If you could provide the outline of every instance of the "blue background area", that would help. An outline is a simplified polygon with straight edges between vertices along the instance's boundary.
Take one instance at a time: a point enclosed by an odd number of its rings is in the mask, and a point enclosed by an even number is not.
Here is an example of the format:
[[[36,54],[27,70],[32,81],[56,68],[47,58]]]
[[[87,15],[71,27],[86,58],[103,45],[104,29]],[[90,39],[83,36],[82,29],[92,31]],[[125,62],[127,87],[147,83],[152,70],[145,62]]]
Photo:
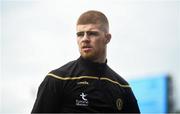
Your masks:
[[[166,74],[159,74],[161,75],[145,76],[146,78],[134,80],[129,80],[129,84],[130,84],[135,95],[138,101],[139,106],[142,113],[167,113],[168,111],[168,75]]]

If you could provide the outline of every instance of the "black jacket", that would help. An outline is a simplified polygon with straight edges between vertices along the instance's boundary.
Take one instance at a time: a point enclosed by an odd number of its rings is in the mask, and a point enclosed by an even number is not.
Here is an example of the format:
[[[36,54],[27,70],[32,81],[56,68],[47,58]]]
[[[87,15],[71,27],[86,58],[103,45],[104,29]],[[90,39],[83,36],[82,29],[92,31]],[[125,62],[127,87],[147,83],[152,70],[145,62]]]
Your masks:
[[[111,69],[106,63],[102,64],[92,62],[84,59],[81,57],[74,61],[70,62],[63,66],[57,69],[52,71],[46,76],[44,80],[41,84],[39,88],[36,101],[32,110],[32,113],[44,112],[48,113],[49,112],[53,113],[54,112],[111,112],[111,113],[115,112],[130,113],[130,112],[139,113],[139,108],[135,97],[130,87],[127,82]]]

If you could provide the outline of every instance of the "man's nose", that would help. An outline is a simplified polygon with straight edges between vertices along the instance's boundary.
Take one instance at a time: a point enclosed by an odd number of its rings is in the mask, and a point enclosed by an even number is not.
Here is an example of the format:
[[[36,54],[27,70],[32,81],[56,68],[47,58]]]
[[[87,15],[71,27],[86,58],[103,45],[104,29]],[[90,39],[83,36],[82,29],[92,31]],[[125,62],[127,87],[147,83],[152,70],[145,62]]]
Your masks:
[[[82,37],[82,41],[86,41],[86,42],[90,40],[88,35],[85,31],[83,38]]]

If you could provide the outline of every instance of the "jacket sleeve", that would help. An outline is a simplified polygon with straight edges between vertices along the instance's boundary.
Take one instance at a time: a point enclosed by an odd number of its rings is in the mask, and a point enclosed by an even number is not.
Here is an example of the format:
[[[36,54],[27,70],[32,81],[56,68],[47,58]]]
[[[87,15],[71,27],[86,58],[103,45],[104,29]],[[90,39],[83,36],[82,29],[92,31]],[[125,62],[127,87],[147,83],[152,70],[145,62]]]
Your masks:
[[[125,99],[126,103],[125,106],[125,112],[128,113],[140,113],[140,111],[136,97],[135,97],[133,92],[131,88],[127,89],[127,91]]]
[[[58,112],[61,108],[62,100],[61,100],[62,95],[60,85],[60,81],[52,77],[46,76],[42,83],[40,85],[38,91],[37,97],[34,105],[32,111],[32,113],[47,113]]]

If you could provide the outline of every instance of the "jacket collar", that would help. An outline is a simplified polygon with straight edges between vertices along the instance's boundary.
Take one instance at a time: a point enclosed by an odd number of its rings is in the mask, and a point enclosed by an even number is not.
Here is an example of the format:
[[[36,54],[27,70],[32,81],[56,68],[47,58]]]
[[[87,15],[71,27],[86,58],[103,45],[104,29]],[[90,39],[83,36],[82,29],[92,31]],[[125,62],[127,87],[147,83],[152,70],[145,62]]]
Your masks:
[[[78,59],[79,63],[83,65],[84,67],[84,65],[90,67],[101,68],[105,68],[103,67],[107,66],[107,59],[105,63],[97,63],[90,60],[84,59],[81,55]]]

